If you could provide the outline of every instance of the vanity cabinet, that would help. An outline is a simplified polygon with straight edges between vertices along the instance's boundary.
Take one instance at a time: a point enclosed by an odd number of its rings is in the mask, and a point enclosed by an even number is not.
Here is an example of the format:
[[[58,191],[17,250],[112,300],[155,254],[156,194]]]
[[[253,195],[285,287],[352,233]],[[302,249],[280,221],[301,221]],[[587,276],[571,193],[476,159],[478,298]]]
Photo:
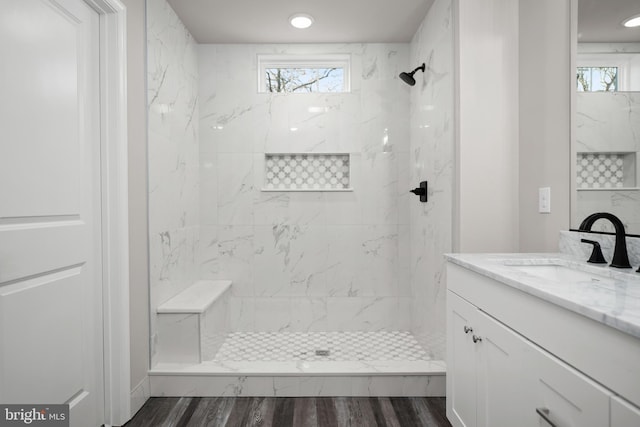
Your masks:
[[[571,367],[535,345],[529,344],[525,356],[527,371],[520,374],[523,378],[522,385],[527,388],[531,395],[525,397],[528,401],[523,413],[530,426],[603,427],[609,426],[609,406],[612,393]],[[640,424],[628,424],[627,427],[640,426]],[[547,421],[538,424],[541,419]]]
[[[521,425],[523,404],[526,400],[520,377],[523,370],[523,356],[526,346],[524,340],[516,334],[452,292],[448,292],[448,324],[447,345],[449,357],[447,361],[447,401],[451,408],[448,418],[454,426],[478,427],[483,426],[514,426]]]
[[[640,409],[636,406],[640,384],[638,362],[640,354],[640,340],[599,324],[499,282],[454,264],[447,263],[447,417],[454,427],[550,427],[640,427]]]

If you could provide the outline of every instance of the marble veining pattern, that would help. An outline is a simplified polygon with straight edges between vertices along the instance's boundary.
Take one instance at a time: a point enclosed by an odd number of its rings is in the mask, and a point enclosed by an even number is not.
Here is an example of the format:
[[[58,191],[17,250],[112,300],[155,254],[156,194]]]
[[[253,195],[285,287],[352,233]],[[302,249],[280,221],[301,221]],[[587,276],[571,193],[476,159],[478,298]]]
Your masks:
[[[418,203],[413,194],[403,193],[403,202],[407,204],[406,221],[409,226],[401,236],[408,241],[409,253],[400,259],[409,262],[400,266],[400,271],[409,271],[411,288],[411,329],[419,342],[428,347],[433,343],[436,336],[442,337],[437,342],[444,343],[446,295],[445,263],[442,254],[452,250],[454,159],[454,76],[452,12],[452,2],[448,0],[435,0],[423,22],[411,41],[410,68],[425,62],[426,72],[416,74],[416,87],[402,87],[410,93],[411,103],[410,128],[410,148],[407,158],[402,160],[410,165],[402,187],[406,189],[414,188],[420,181],[428,180],[428,203]],[[445,358],[445,345],[432,346],[436,358]]]
[[[408,180],[399,182],[409,160],[409,92],[396,76],[408,67],[409,49],[408,44],[254,45],[224,45],[202,44],[198,46],[200,158],[201,279],[232,279],[231,327],[239,331],[275,331],[304,332],[330,330],[390,331],[408,327],[410,323],[408,272],[400,284],[400,255],[408,253],[408,240],[400,241],[400,230],[408,226]],[[347,93],[321,94],[278,94],[257,92],[257,54],[319,54],[324,53],[351,55],[351,91]],[[275,171],[273,166],[282,159],[272,153],[297,153],[310,159],[330,153],[342,153],[327,166],[340,190],[347,188],[354,191],[314,192],[262,191],[264,187],[274,191],[284,181],[269,181],[268,172],[295,180],[284,168],[292,166],[294,173],[304,160]]]
[[[446,254],[447,260],[532,295],[597,321],[640,339],[640,274],[627,270],[616,269],[606,266],[595,266],[579,260],[567,254]],[[594,274],[598,281],[586,280],[558,282],[519,270],[518,266],[528,265],[559,265]]]
[[[147,79],[148,85],[147,104],[148,108],[149,214],[150,288],[151,320],[150,329],[153,343],[157,342],[156,307],[177,294],[199,278],[200,214],[199,116],[198,73],[196,43],[172,9],[165,0],[149,0],[147,4]],[[156,359],[155,343],[152,348],[152,359]]]
[[[640,234],[640,204],[640,190],[605,190],[593,191],[585,190],[577,191],[577,205],[573,212],[575,216],[573,224],[577,227],[587,216],[595,212],[600,212],[605,211],[616,215],[623,223],[627,233],[636,234]],[[601,231],[614,232],[612,224],[607,221],[597,221],[592,228],[593,231]]]
[[[640,52],[640,43],[578,43],[578,54],[589,53],[636,53]]]
[[[640,151],[640,110],[638,106],[640,101],[640,92],[594,92],[592,93],[578,93],[576,103],[576,147],[578,152],[635,152]]]
[[[615,245],[615,236],[611,235],[571,231],[563,231],[560,232],[559,245],[560,252],[570,255],[580,260],[587,260],[590,256],[593,246],[589,244],[582,243],[581,239],[593,240],[599,242],[605,259],[611,262]],[[627,250],[630,262],[633,266],[640,266],[640,237],[636,237],[626,236],[626,242]]]
[[[279,375],[226,375],[213,378],[204,374],[186,372],[182,374],[172,374],[152,373],[150,377],[151,392],[155,396],[308,396],[445,396],[445,377],[441,366],[431,366],[437,372],[432,375],[400,374],[379,376],[363,374],[347,375],[319,375],[298,373],[294,376],[285,374]]]
[[[165,0],[153,0],[148,3],[148,25],[151,302],[153,308],[198,279],[230,279],[235,283],[229,301],[229,319],[232,330],[308,332],[328,330],[363,331],[412,330],[423,347],[438,334],[444,336],[444,263],[440,254],[450,250],[453,170],[453,36],[450,0],[436,0],[411,44],[255,45],[197,45]],[[290,54],[315,54],[326,52],[351,55],[351,92],[340,94],[258,94],[255,87],[257,53]],[[265,153],[350,153],[350,192],[288,193],[262,191]],[[413,89],[398,80],[398,74],[426,61],[427,70]],[[430,180],[430,204],[419,204],[408,191],[424,178]],[[429,356],[444,358],[444,346],[439,346]],[[153,343],[156,318],[151,318]]]

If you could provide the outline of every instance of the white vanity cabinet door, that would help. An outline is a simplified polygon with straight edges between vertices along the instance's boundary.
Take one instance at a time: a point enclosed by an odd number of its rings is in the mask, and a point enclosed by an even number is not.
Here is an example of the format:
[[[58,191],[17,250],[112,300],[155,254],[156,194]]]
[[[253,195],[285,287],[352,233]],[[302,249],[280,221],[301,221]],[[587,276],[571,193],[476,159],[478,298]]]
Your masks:
[[[636,427],[640,426],[640,409],[614,395],[611,399],[611,423],[610,427]]]
[[[536,419],[539,426],[576,427],[605,427],[610,425],[610,400],[612,393],[560,360],[531,343],[527,356],[529,368],[527,372],[533,377],[527,383],[532,385],[532,398],[524,412],[526,420]]]
[[[519,426],[523,427],[521,413],[528,398],[525,394],[528,388],[523,386],[523,355],[526,348],[525,340],[469,303],[452,292],[448,292],[447,299],[448,312],[447,409],[447,417],[454,427],[506,427]]]
[[[527,367],[524,363],[524,354],[528,346],[524,339],[502,324],[478,310],[480,322],[478,334],[481,340],[476,344],[478,356],[477,418],[479,427],[527,427],[535,425],[523,423],[522,413],[526,410],[527,404],[530,400],[530,388],[526,383],[527,376],[525,374]]]
[[[473,330],[477,315],[477,309],[452,292],[447,292],[447,378],[447,417],[454,427],[476,427],[476,384],[477,380],[476,357],[476,349],[472,339],[474,331]]]

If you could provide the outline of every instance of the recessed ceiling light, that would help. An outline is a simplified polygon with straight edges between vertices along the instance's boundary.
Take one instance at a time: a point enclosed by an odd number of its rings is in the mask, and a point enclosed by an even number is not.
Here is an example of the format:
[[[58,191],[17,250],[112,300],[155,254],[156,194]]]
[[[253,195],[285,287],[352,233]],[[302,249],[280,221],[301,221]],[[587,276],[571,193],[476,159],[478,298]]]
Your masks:
[[[312,16],[307,14],[299,13],[289,17],[289,21],[292,26],[299,29],[305,29],[309,27],[313,24],[314,20]]]
[[[640,25],[640,15],[636,15],[634,16],[629,18],[624,21],[623,24],[626,27],[632,28],[633,27],[639,27]]]

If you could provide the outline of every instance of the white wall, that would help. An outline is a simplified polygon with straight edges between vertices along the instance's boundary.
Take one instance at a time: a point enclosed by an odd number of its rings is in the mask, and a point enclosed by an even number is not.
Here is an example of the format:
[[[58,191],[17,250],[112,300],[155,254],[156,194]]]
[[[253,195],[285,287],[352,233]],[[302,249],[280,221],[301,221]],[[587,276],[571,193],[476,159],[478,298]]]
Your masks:
[[[572,161],[571,153],[571,98],[575,90],[575,71],[571,59],[575,41],[572,31],[572,15],[576,13],[577,3],[573,0],[520,0],[519,24],[520,130],[520,171],[519,176],[520,206],[520,252],[552,251],[558,251],[559,230],[568,230],[570,223],[570,190]],[[551,187],[551,214],[538,214],[538,191],[539,187]]]
[[[146,400],[144,390],[149,364],[149,296],[147,220],[147,158],[146,97],[145,58],[146,46],[145,23],[145,2],[127,0],[123,1],[127,8],[127,102],[129,177],[129,218],[130,318],[130,344],[131,390],[136,397],[131,409],[135,413]]]
[[[231,330],[304,331],[349,330],[409,330],[410,294],[407,263],[408,241],[408,152],[409,88],[396,77],[408,67],[408,44],[335,44],[317,45],[298,44],[294,45],[199,45],[200,64],[201,208],[202,227],[201,277],[232,279]],[[257,54],[351,54],[351,92],[340,94],[279,94],[257,93]],[[352,155],[352,192],[263,192],[264,153],[346,152]],[[382,151],[385,129],[392,147],[390,152]]]
[[[454,246],[459,252],[514,252],[518,250],[519,235],[518,228],[518,138],[518,2],[513,0],[482,0],[473,2],[456,1],[457,27],[457,95],[458,99],[457,128],[457,195],[456,204],[458,217],[454,226],[456,235]]]
[[[191,284],[198,278],[197,257],[199,233],[199,160],[198,85],[197,44],[165,0],[147,0],[147,93],[148,107],[149,217],[150,283],[152,360],[155,353],[155,308]]]
[[[410,89],[411,105],[411,147],[409,159],[410,186],[417,186],[420,181],[427,180],[429,186],[428,203],[421,203],[413,195],[409,201],[410,271],[412,304],[411,309],[411,330],[422,345],[431,352],[433,359],[445,359],[445,305],[446,283],[443,254],[452,250],[454,158],[455,131],[454,118],[454,82],[452,1],[448,0],[436,0],[415,35],[411,44],[410,69],[426,62],[426,72],[416,74],[417,85]]]
[[[520,252],[557,251],[560,230],[569,228],[571,145],[571,97],[575,77],[571,62],[572,40],[572,0],[483,0],[472,2],[456,1],[457,31],[458,111],[457,115],[458,133],[457,159],[458,175],[454,230],[454,248],[461,252]],[[551,187],[551,214],[538,214],[538,189],[542,187]]]

